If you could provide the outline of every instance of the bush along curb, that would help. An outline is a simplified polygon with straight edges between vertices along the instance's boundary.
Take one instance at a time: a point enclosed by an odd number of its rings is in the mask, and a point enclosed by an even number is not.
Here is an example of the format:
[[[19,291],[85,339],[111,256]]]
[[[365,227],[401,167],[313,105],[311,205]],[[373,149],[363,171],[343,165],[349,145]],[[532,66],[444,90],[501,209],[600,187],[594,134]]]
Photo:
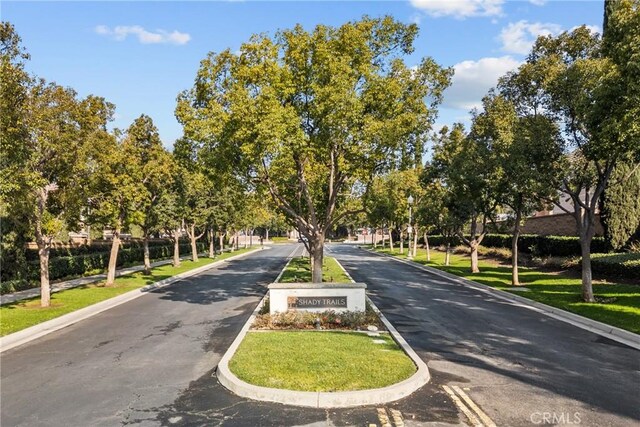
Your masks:
[[[98,314],[102,312],[142,296],[148,292],[156,289],[165,287],[189,277],[193,276],[232,260],[238,259],[260,251],[260,247],[250,251],[218,261],[213,262],[197,268],[159,281],[143,287],[117,296],[61,316],[38,324],[0,338],[0,353],[24,344]]]
[[[367,296],[367,301],[378,315],[395,341],[411,359],[418,369],[411,377],[398,383],[382,388],[354,391],[334,392],[306,392],[272,388],[253,385],[245,382],[234,375],[229,368],[229,362],[237,350],[263,306],[267,297],[265,295],[245,324],[238,335],[220,361],[216,371],[219,382],[225,387],[237,395],[255,400],[273,402],[296,406],[320,408],[340,408],[379,404],[395,401],[408,396],[430,381],[430,374],[427,366]]]
[[[515,301],[525,308],[537,311],[542,314],[573,325],[582,329],[621,343],[633,348],[640,350],[640,335],[620,328],[597,321],[554,307],[517,295],[504,291],[440,270],[436,268],[427,266],[411,261],[398,258],[390,255],[384,254],[368,249],[359,248],[379,256],[389,258],[427,272],[447,279],[467,287],[472,287],[482,292],[488,293],[494,296],[511,302]]]

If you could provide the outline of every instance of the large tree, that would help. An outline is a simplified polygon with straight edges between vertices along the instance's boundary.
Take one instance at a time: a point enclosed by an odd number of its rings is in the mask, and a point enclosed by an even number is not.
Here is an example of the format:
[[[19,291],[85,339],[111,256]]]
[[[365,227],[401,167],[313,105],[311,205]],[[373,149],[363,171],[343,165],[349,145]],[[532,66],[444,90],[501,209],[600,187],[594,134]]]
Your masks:
[[[146,274],[150,274],[151,266],[149,251],[149,239],[152,234],[162,230],[157,210],[163,194],[171,187],[174,176],[174,164],[171,156],[163,146],[156,127],[149,116],[143,114],[135,120],[128,129],[125,142],[129,156],[128,161],[139,165],[142,181],[145,191],[141,199],[140,211],[142,215],[138,216],[140,226],[142,230],[144,250],[144,270]]]
[[[49,268],[49,254],[53,241],[60,238],[66,227],[77,227],[86,200],[83,193],[82,170],[87,167],[85,145],[94,139],[95,134],[106,135],[106,123],[111,118],[113,106],[100,98],[90,96],[80,101],[74,91],[42,80],[36,80],[29,88],[24,123],[28,133],[25,139],[20,140],[22,155],[10,159],[11,180],[15,183],[12,204],[20,204],[33,230],[38,249],[40,262],[41,304],[44,308],[50,304]]]
[[[477,138],[481,138],[490,149],[496,171],[492,187],[500,204],[509,208],[512,214],[512,285],[519,285],[518,262],[518,242],[523,218],[542,208],[545,199],[549,199],[555,196],[559,183],[557,178],[562,166],[563,147],[558,128],[554,122],[543,115],[532,112],[526,115],[519,115],[513,103],[492,91],[483,100],[483,110],[474,117],[472,131]],[[520,88],[508,88],[515,92]]]
[[[432,121],[443,90],[449,83],[450,71],[441,69],[430,57],[411,68],[399,58],[412,52],[418,26],[402,24],[389,17],[374,19],[366,18],[337,28],[320,25],[310,32],[299,25],[292,29],[278,32],[275,36],[257,35],[241,46],[237,55],[230,50],[210,54],[202,62],[193,89],[180,94],[176,114],[189,137],[209,145],[218,157],[224,157],[242,177],[267,189],[278,206],[296,225],[297,229],[308,239],[312,266],[312,281],[321,282],[325,233],[343,217],[354,212],[340,209],[348,199],[360,196],[375,172],[383,169],[389,158],[402,151],[421,155],[424,135]]]
[[[137,147],[127,137],[119,141],[114,137],[108,141],[98,158],[98,167],[93,175],[92,183],[91,212],[92,220],[110,229],[112,233],[112,243],[108,267],[106,285],[114,284],[119,249],[121,241],[121,234],[133,224],[141,224],[144,219],[144,208],[148,193],[144,185],[144,177],[142,164],[137,157]]]
[[[462,124],[454,124],[452,129],[443,128],[435,145],[433,159],[429,172],[446,190],[445,202],[448,224],[455,225],[455,233],[470,250],[471,264],[471,273],[479,273],[478,258],[478,248],[488,231],[487,222],[492,221],[498,202],[496,189],[498,182],[499,174],[489,141],[473,127],[469,135],[467,135]],[[470,227],[467,235],[464,229],[465,225]]]
[[[21,282],[27,281],[26,273],[27,266],[24,248],[28,240],[32,235],[28,220],[30,208],[21,202],[25,189],[21,188],[23,181],[15,178],[22,174],[29,155],[28,145],[23,144],[29,135],[26,123],[29,89],[32,80],[24,68],[29,56],[21,44],[21,39],[9,22],[0,22],[0,101],[0,163],[0,258],[2,281],[13,278]]]
[[[638,124],[640,117],[640,108],[637,101],[640,97],[639,73],[636,60],[640,55],[640,32],[638,28],[640,13],[637,0],[622,0],[608,4],[604,40],[583,26],[555,37],[542,37],[537,40],[525,63],[516,74],[527,74],[522,78],[529,81],[529,92],[536,92],[536,107],[541,108],[561,126],[567,153],[567,166],[562,177],[561,190],[569,196],[574,204],[572,212],[558,202],[558,206],[574,216],[581,245],[582,263],[582,297],[584,301],[594,302],[590,253],[591,242],[596,230],[596,216],[600,200],[617,163],[630,157],[637,161],[640,150]]]

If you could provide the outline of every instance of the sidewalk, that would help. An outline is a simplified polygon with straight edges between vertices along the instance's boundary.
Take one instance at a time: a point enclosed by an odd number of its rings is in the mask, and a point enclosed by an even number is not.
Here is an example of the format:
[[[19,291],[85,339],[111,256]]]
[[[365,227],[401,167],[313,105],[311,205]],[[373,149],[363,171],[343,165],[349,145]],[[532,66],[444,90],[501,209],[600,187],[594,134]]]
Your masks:
[[[51,283],[51,293],[53,293],[72,288],[92,283],[106,279],[107,275],[106,272],[100,274],[88,276],[61,282]],[[30,298],[39,297],[41,292],[40,287],[38,287],[12,293],[0,295],[0,305],[3,305]],[[116,277],[127,275],[144,270],[144,264],[116,270]],[[151,263],[151,268],[172,263],[172,258]],[[181,260],[187,260],[191,258],[191,255],[180,257]],[[202,253],[198,256],[206,256],[206,253]],[[223,250],[228,252],[228,249]]]

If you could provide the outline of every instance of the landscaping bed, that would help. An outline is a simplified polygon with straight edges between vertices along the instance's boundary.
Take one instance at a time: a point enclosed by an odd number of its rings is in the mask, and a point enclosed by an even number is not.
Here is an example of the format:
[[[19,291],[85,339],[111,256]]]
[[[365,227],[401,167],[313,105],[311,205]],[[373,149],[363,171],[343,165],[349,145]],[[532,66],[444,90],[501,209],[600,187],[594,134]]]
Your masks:
[[[306,331],[274,331],[262,332],[254,331],[247,334],[229,364],[230,370],[239,378],[248,383],[260,386],[300,391],[352,391],[384,387],[405,380],[416,372],[416,367],[412,361],[387,333],[375,333],[322,331],[318,332]]]
[[[318,329],[329,330],[352,330],[356,331],[373,329],[376,330],[384,330],[384,325],[380,320],[378,316],[368,303],[367,303],[365,312],[350,312],[348,311],[340,313],[330,310],[317,313],[302,311],[290,311],[285,313],[269,314],[269,299],[267,298],[260,312],[257,316],[252,326],[252,329],[261,330],[291,330]]]

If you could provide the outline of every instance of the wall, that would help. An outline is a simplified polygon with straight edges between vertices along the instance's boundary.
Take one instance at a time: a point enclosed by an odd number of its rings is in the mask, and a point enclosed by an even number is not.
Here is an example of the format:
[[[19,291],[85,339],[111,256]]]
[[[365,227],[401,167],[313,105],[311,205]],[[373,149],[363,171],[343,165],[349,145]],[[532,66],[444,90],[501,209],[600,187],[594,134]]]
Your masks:
[[[577,236],[576,223],[573,214],[564,213],[562,214],[557,214],[527,218],[524,223],[521,230],[522,234],[554,235]],[[600,221],[600,215],[596,214],[596,236],[604,236],[604,230]]]

